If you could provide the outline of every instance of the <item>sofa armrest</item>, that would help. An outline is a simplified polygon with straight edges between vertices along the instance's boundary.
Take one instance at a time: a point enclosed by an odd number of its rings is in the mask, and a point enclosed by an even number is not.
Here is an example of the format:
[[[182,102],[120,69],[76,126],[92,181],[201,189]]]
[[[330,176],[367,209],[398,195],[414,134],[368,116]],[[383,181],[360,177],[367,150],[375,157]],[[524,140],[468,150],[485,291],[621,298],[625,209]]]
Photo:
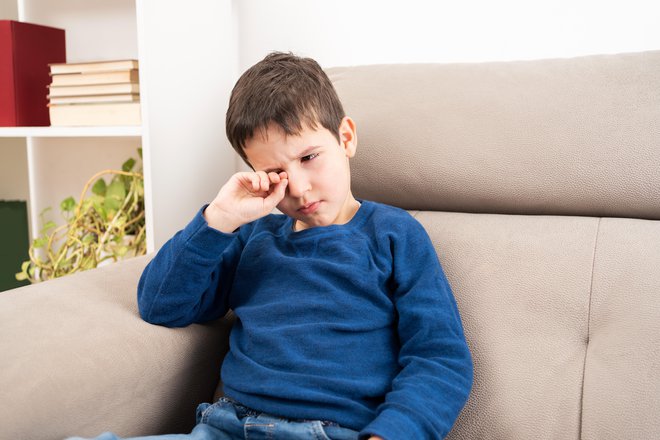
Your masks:
[[[71,435],[94,436],[108,430],[126,436],[186,431],[194,425],[196,404],[211,400],[218,381],[221,360],[228,347],[229,321],[223,319],[207,325],[194,325],[184,328],[170,329],[145,323],[139,316],[136,303],[136,288],[141,273],[152,255],[128,260],[104,267],[0,293],[0,384],[3,400],[0,416],[0,438],[59,439]]]

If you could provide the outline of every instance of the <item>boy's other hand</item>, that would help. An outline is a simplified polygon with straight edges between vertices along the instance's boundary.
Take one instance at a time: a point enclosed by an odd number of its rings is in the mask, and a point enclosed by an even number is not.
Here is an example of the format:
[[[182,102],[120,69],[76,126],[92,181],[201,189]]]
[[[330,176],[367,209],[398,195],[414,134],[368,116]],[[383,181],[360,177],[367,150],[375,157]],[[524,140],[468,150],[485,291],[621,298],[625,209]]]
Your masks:
[[[204,216],[210,226],[223,232],[230,233],[245,224],[269,214],[285,196],[285,191],[288,184],[286,172],[277,173],[273,172],[256,171],[258,172],[240,172],[233,175],[221,189],[215,198],[204,211]]]

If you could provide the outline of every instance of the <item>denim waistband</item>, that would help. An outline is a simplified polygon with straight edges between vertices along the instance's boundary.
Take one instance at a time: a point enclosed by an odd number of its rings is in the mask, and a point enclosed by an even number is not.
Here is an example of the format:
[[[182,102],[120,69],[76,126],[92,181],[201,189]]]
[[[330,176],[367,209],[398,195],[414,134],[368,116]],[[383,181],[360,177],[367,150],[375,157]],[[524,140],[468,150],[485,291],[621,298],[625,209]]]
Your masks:
[[[269,416],[294,423],[306,423],[319,421],[322,426],[334,426],[339,427],[340,425],[335,422],[327,420],[299,419],[293,419],[265,413],[246,406],[232,398],[225,396],[218,400],[224,402],[231,404],[235,408],[237,416],[241,419],[247,417]]]

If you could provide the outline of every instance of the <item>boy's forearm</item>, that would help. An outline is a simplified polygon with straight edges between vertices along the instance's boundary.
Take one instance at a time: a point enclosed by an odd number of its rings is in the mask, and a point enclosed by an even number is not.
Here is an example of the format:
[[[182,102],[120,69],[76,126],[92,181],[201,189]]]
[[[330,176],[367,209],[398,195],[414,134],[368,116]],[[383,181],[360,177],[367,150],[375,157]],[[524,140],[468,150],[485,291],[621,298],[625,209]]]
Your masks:
[[[223,315],[226,307],[222,303],[222,291],[217,273],[222,267],[229,268],[231,256],[223,252],[234,240],[233,236],[221,233],[209,228],[200,211],[186,227],[165,243],[143,272],[138,285],[138,305],[141,317],[149,323],[177,327],[196,322],[213,319],[217,315]],[[228,269],[221,282],[229,284],[231,269]]]

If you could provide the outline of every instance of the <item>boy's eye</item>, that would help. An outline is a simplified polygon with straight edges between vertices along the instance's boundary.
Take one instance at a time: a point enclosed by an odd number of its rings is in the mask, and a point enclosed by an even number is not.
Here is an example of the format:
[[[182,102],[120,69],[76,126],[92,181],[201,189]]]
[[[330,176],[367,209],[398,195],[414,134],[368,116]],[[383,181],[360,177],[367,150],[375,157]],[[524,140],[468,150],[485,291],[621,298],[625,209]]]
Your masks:
[[[312,153],[312,154],[305,156],[301,158],[301,161],[304,162],[312,160],[318,156],[318,153]]]

